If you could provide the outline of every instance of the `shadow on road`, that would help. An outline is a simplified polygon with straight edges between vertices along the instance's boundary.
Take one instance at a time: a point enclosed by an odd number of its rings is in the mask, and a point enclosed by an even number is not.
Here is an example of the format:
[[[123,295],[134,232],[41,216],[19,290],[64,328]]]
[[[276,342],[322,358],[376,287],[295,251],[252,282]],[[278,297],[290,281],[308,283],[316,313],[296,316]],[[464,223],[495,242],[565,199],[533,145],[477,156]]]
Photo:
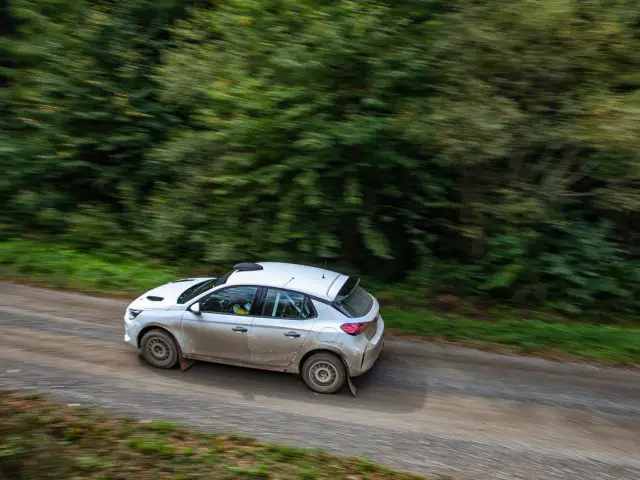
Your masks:
[[[339,393],[332,395],[323,395],[317,394],[308,389],[300,377],[296,375],[200,362],[195,364],[188,370],[183,372],[178,369],[168,370],[159,370],[148,365],[141,356],[137,356],[139,365],[153,375],[163,376],[189,384],[226,389],[240,393],[245,400],[253,401],[257,395],[278,399],[301,401],[311,405],[326,406],[357,406],[373,412],[386,413],[406,413],[422,408],[427,398],[427,374],[418,371],[400,357],[384,352],[371,371],[353,380],[357,390],[357,397],[353,397],[346,387]]]

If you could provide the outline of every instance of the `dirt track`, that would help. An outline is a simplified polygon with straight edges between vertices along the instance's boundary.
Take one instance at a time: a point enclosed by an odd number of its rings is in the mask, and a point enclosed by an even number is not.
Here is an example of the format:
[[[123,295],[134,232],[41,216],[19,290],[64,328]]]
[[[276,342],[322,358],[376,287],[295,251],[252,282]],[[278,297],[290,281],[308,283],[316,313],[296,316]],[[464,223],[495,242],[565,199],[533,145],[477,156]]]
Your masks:
[[[122,344],[122,318],[125,302],[0,283],[0,385],[5,388],[36,388],[69,403],[88,403],[145,418],[173,420],[209,429],[247,433],[264,439],[303,446],[317,446],[350,455],[360,455],[401,468],[472,479],[640,479],[640,372],[488,354],[470,350],[392,341],[374,371],[356,380],[358,398],[343,394],[322,397],[307,390],[296,376],[197,363],[189,372],[153,370],[144,364],[136,353]]]

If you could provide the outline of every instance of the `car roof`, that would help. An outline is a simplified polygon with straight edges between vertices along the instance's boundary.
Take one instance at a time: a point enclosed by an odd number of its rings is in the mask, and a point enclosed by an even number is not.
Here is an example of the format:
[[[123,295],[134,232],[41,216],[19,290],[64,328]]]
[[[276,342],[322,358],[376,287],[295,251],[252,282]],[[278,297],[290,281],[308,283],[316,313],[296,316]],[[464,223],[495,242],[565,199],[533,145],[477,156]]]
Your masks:
[[[226,285],[258,285],[267,287],[284,288],[302,293],[322,299],[332,301],[340,287],[344,284],[349,277],[337,272],[321,268],[298,264],[277,262],[255,262],[263,268],[261,270],[234,271],[227,280]]]

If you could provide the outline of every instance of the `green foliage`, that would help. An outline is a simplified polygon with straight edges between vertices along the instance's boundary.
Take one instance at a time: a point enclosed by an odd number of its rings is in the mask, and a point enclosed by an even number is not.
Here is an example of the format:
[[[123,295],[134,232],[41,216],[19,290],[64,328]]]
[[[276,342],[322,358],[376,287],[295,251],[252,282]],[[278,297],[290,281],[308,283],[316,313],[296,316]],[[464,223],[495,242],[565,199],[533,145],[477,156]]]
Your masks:
[[[55,234],[81,251],[154,257],[169,262],[218,264],[261,258],[347,266],[380,282],[402,282],[424,295],[463,294],[480,301],[549,307],[574,316],[597,316],[603,312],[632,313],[640,312],[640,58],[639,11],[632,1],[520,0],[504,2],[260,0],[244,1],[127,0],[115,3],[84,0],[16,0],[2,12],[4,37],[0,42],[0,204],[0,236]]]
[[[2,162],[9,176],[0,186],[0,196],[7,200],[8,214],[21,220],[25,226],[57,233],[67,226],[62,215],[53,224],[45,219],[54,216],[42,212],[73,211],[78,203],[101,202],[115,214],[124,208],[123,189],[132,187],[138,196],[144,195],[162,173],[145,163],[144,154],[164,138],[175,120],[166,106],[156,101],[152,72],[162,48],[167,42],[167,29],[184,11],[185,6],[182,0],[149,1],[133,0],[116,5],[109,2],[15,0],[11,9],[15,30],[14,37],[4,42],[12,67],[6,70],[9,82],[2,95],[4,112],[1,132],[3,136]]]
[[[297,251],[302,257],[335,259],[342,257],[365,266],[376,258],[375,264],[403,262],[411,250],[401,256],[394,243],[421,242],[422,227],[407,210],[393,206],[409,196],[419,202],[432,197],[429,174],[414,167],[418,165],[397,137],[392,121],[404,103],[403,90],[418,90],[429,69],[419,58],[426,54],[425,47],[407,48],[407,39],[425,32],[419,24],[414,28],[384,5],[338,2],[319,10],[314,2],[268,2],[269,8],[232,1],[213,11],[196,13],[191,21],[181,23],[175,34],[179,48],[169,52],[160,73],[164,100],[174,103],[189,102],[190,121],[173,133],[172,140],[157,151],[157,159],[180,180],[157,195],[160,208],[150,212],[164,224],[184,225],[182,231],[204,259],[229,261],[240,256],[272,255],[279,251]],[[194,43],[191,37],[198,28],[219,32],[223,40],[197,39]],[[166,202],[183,207],[166,221],[164,213]],[[223,248],[209,241],[208,236],[220,237]],[[199,202],[202,213],[188,207]]]
[[[132,262],[131,259],[123,256],[114,258],[107,255],[100,257],[87,255],[62,244],[47,244],[22,240],[0,243],[0,272],[3,277],[25,279],[36,282],[42,282],[53,287],[76,289],[94,293],[138,294],[160,284],[164,284],[179,277],[180,273],[138,262]]]
[[[480,289],[514,299],[520,303],[526,302],[553,306],[570,315],[581,315],[584,309],[601,308],[608,305],[620,311],[627,309],[633,310],[634,292],[638,285],[634,277],[638,271],[638,263],[625,261],[623,250],[610,238],[611,227],[607,223],[597,226],[578,221],[556,221],[541,231],[525,236],[501,236],[489,240],[490,251],[475,271],[479,278],[486,278]],[[530,286],[527,290],[516,288],[523,284]]]
[[[121,251],[126,250],[126,245],[121,245],[114,240],[125,237],[124,232],[105,208],[101,205],[82,205],[79,210],[68,217],[68,227],[66,233],[66,238],[81,250],[89,250],[106,249],[114,251]]]
[[[633,329],[587,323],[551,322],[541,319],[531,318],[524,320],[513,317],[495,321],[478,320],[469,318],[453,317],[446,317],[421,309],[408,309],[393,307],[382,310],[387,326],[400,334],[417,335],[433,340],[439,340],[489,349],[502,347],[512,352],[564,358],[579,358],[617,364],[640,364],[640,329]]]

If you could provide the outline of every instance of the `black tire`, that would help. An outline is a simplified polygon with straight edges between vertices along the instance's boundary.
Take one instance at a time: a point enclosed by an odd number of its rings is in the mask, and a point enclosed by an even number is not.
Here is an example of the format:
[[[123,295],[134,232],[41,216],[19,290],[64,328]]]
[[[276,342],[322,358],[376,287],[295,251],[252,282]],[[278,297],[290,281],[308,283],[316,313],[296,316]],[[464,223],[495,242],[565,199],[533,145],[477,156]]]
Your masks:
[[[178,347],[171,335],[164,331],[159,329],[155,329],[145,333],[142,339],[141,344],[142,355],[146,362],[157,368],[171,369],[178,363],[179,357]]]
[[[302,369],[302,377],[304,381],[310,389],[318,393],[331,394],[336,392],[343,388],[347,380],[347,373],[343,362],[336,354],[322,352],[311,355],[305,362]]]

